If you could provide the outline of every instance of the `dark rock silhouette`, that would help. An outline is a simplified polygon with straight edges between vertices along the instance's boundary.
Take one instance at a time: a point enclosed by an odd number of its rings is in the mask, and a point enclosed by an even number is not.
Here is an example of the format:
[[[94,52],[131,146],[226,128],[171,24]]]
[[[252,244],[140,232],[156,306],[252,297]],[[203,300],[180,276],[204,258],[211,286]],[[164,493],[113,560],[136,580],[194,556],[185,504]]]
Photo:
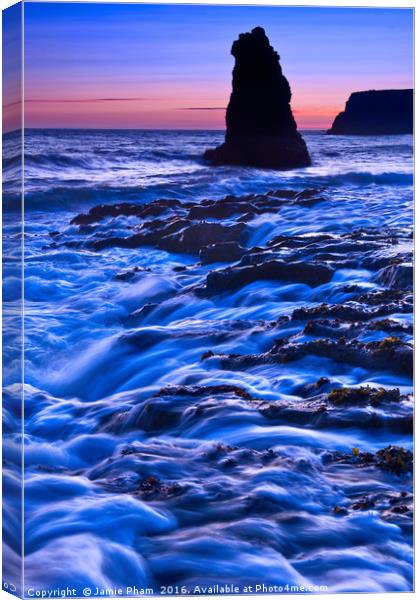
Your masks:
[[[343,135],[382,135],[405,134],[413,133],[413,89],[404,89],[402,90],[376,90],[355,92],[351,94],[346,104],[344,112],[339,113],[335,119],[331,128],[327,132],[328,134]]]
[[[282,72],[278,54],[271,46],[263,28],[257,27],[250,33],[240,34],[239,39],[234,42],[231,52],[235,59],[235,65],[233,70],[232,91],[226,114],[227,129],[224,144],[204,153],[204,158],[214,165],[231,164],[255,166],[263,168],[288,169],[310,165],[310,158],[304,141],[299,133],[290,107],[291,93],[289,84]]]

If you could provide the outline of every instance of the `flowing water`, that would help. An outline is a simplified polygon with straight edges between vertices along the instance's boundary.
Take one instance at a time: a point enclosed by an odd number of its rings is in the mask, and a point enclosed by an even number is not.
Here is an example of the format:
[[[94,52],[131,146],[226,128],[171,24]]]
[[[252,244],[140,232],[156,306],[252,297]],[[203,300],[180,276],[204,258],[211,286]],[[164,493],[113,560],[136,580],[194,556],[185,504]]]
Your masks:
[[[221,131],[123,131],[29,130],[25,132],[24,314],[25,346],[25,592],[68,585],[80,594],[83,587],[137,586],[160,594],[165,586],[183,586],[181,594],[211,585],[327,586],[329,592],[370,591],[406,591],[412,589],[411,473],[412,423],[411,337],[412,333],[411,286],[413,151],[411,136],[371,137],[336,137],[310,131],[304,135],[314,162],[310,168],[283,172],[234,167],[209,167],[199,159],[204,150],[223,141]],[[6,180],[4,191],[4,282],[6,338],[5,407],[7,501],[11,508],[18,495],[19,359],[19,149],[16,134],[4,137]],[[17,519],[5,536],[11,564],[17,564]]]

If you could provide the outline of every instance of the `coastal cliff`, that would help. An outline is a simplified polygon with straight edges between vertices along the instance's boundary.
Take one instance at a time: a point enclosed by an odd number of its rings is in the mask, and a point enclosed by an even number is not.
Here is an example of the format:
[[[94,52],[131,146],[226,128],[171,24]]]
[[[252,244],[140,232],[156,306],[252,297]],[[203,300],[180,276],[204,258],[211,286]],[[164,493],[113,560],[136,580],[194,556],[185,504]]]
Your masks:
[[[257,26],[249,33],[240,34],[239,39],[234,42],[231,52],[235,59],[235,65],[233,70],[232,91],[226,114],[227,129],[224,143],[215,149],[207,150],[204,154],[204,158],[214,165],[231,164],[255,166],[263,168],[288,169],[310,165],[310,158],[304,141],[299,133],[290,107],[291,91],[288,81],[282,72],[278,53],[272,48],[263,28]]]
[[[346,103],[344,112],[338,114],[327,134],[336,135],[380,135],[409,134],[413,132],[413,89],[403,89],[399,90],[377,90],[353,92]]]

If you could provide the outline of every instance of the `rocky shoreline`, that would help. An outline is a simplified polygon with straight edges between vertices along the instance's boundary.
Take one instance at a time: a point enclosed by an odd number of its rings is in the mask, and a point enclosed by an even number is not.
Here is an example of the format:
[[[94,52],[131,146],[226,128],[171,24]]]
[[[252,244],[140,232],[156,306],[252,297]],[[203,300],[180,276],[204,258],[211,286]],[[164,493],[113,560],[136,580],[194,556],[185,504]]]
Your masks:
[[[194,302],[194,298],[227,294],[257,281],[290,282],[316,287],[331,281],[338,269],[365,269],[371,271],[377,287],[368,291],[358,284],[342,286],[342,303],[321,302],[299,307],[271,322],[220,323],[217,332],[192,330],[185,335],[203,335],[217,343],[248,328],[272,333],[273,344],[263,352],[255,354],[227,354],[210,347],[201,357],[210,370],[217,364],[218,368],[244,372],[265,364],[277,368],[310,357],[318,357],[334,364],[356,366],[372,373],[396,373],[410,379],[412,375],[412,328],[397,317],[412,311],[411,234],[389,228],[365,228],[342,234],[325,233],[274,237],[265,246],[249,247],[249,223],[262,214],[278,213],[286,205],[297,205],[304,210],[323,202],[323,189],[305,189],[298,192],[285,189],[262,194],[202,201],[157,200],[146,205],[132,204],[101,205],[73,218],[71,227],[76,227],[80,238],[77,246],[99,252],[116,247],[134,249],[148,246],[174,254],[187,253],[197,262],[174,269],[181,284],[175,295],[180,302]],[[337,388],[325,374],[320,373],[320,378],[311,385],[297,386],[283,399],[270,401],[253,396],[245,388],[235,385],[187,385],[166,388],[138,404],[106,414],[99,430],[117,435],[139,430],[149,436],[190,437],[203,420],[220,419],[225,410],[243,415],[257,413],[262,422],[327,431],[346,428],[375,431],[412,434],[412,397],[396,388],[366,386]],[[321,473],[342,469],[369,469],[373,477],[386,478],[388,483],[381,493],[359,492],[344,496],[341,505],[331,505],[329,509],[333,518],[347,518],[350,513],[377,510],[384,520],[409,527],[412,516],[412,499],[408,476],[412,469],[412,455],[409,449],[386,444],[374,454],[355,447],[346,453],[334,451],[323,455]],[[142,446],[125,447],[106,467],[91,473],[90,477],[107,488],[133,494],[148,502],[168,503],[186,526],[189,521],[185,512],[194,503],[197,508],[202,492],[178,478],[147,473],[142,462],[135,464],[145,451],[155,453],[146,440]],[[276,468],[294,471],[302,467],[267,447],[263,450],[224,446],[222,432],[220,442],[183,460],[191,471],[204,462],[207,468],[229,473],[232,484],[246,464],[269,464]],[[224,504],[235,496],[234,486],[225,485],[211,493],[206,520],[220,520]],[[241,510],[256,516],[279,508],[267,498],[262,500],[250,489],[248,496],[241,499]],[[140,305],[127,319],[127,325],[139,327],[161,304]],[[131,468],[143,476],[135,483],[122,481],[116,473],[130,456]],[[128,329],[124,342],[139,350],[148,341],[134,329]],[[134,282],[145,275],[144,269],[134,269],[119,276],[123,282]],[[123,235],[111,235],[108,224],[119,220],[117,229],[121,231],[126,217],[131,220]],[[197,283],[183,288],[182,277],[197,271]],[[58,233],[53,236],[57,245],[67,242]],[[165,461],[164,445],[159,451]]]

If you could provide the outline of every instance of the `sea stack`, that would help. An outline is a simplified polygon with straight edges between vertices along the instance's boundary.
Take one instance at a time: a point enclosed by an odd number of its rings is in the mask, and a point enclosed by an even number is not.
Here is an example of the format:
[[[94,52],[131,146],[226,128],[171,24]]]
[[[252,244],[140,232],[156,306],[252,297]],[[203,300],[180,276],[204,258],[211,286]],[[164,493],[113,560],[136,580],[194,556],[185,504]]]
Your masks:
[[[361,91],[352,93],[346,103],[344,112],[339,113],[327,133],[331,135],[380,135],[413,134],[413,89],[398,89],[396,90],[379,90]]]
[[[289,84],[281,69],[278,53],[272,48],[263,28],[257,26],[249,33],[240,34],[239,39],[233,43],[231,53],[235,59],[232,83],[232,91],[226,114],[226,128],[225,143],[215,149],[207,150],[204,154],[204,158],[214,165],[243,165],[282,170],[308,166],[311,162],[305,142],[299,133],[290,107],[291,93]]]

